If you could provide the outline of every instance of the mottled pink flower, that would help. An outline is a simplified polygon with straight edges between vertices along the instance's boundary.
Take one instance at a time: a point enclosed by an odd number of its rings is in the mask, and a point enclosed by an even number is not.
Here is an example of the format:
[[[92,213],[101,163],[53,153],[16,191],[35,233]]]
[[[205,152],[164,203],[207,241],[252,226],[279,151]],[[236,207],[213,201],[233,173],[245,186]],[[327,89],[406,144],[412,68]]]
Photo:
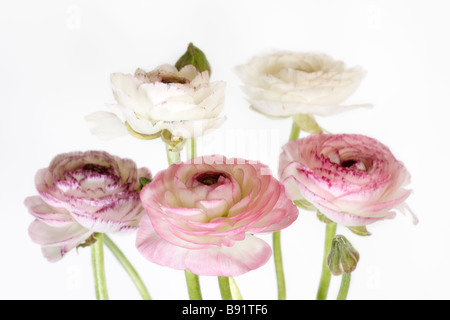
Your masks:
[[[51,262],[59,261],[67,252],[83,243],[94,233],[104,233],[121,232],[137,228],[140,218],[145,211],[140,202],[138,189],[140,177],[152,177],[147,168],[137,169],[135,164],[132,160],[120,158],[101,151],[89,151],[60,154],[52,160],[49,167],[38,171],[35,178],[35,184],[40,196],[29,197],[24,201],[30,212],[36,219],[29,227],[29,234],[34,242],[41,245],[44,256]]]
[[[173,164],[167,169],[158,173],[151,184],[146,185],[141,192],[141,199],[148,214],[141,219],[137,235],[137,248],[147,259],[157,264],[177,269],[187,269],[198,275],[236,276],[257,268],[266,263],[272,254],[271,247],[264,241],[254,236],[254,234],[278,231],[292,224],[298,216],[298,211],[295,205],[287,198],[283,185],[272,176],[268,167],[262,164],[240,159],[227,159],[221,156],[209,156],[194,159],[186,163]]]
[[[291,199],[303,206],[317,209],[330,220],[350,227],[367,225],[388,218],[393,218],[395,214],[395,209],[403,211],[406,206],[404,202],[412,192],[404,188],[410,183],[410,175],[402,163],[396,159],[388,148],[376,140],[362,135],[348,134],[329,135],[325,134],[313,134],[304,138],[291,141],[284,146],[279,161],[279,176],[286,188],[286,192]]]

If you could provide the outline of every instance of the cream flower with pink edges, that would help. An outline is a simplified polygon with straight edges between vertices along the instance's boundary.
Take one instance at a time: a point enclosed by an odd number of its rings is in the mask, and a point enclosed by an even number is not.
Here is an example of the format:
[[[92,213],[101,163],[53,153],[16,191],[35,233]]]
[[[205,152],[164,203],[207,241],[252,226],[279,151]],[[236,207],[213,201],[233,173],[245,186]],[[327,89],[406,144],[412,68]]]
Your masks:
[[[181,270],[186,269],[197,275],[236,276],[260,267],[266,263],[272,254],[271,247],[264,241],[254,235],[274,232],[286,228],[297,219],[298,209],[286,195],[283,185],[271,175],[268,166],[241,159],[228,159],[222,156],[204,156],[185,163],[180,162],[157,174],[152,182],[144,187],[141,192],[141,200],[148,214],[141,219],[137,236],[137,249],[151,262]]]
[[[408,208],[404,202],[412,192],[406,188],[410,181],[410,175],[402,162],[398,161],[387,147],[375,139],[366,136],[354,134],[313,134],[303,138],[291,141],[284,146],[279,161],[279,172],[280,180],[285,185],[288,196],[303,207],[315,208],[332,221],[349,227],[364,226],[385,219],[394,218],[396,210],[403,211]]]

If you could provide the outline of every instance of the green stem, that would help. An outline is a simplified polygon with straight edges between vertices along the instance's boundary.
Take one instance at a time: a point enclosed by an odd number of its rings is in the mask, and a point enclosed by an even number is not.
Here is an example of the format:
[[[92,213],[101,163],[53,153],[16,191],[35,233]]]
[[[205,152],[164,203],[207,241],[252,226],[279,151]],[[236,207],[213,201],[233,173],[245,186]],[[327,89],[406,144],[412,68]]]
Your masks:
[[[286,300],[286,292],[285,279],[284,275],[282,258],[281,247],[281,232],[279,231],[273,233],[273,252],[275,264],[277,282],[278,292],[278,300]]]
[[[318,290],[317,295],[317,300],[326,300],[328,292],[330,282],[331,278],[331,273],[328,266],[327,261],[327,257],[331,249],[332,240],[336,234],[337,223],[327,223],[326,226],[325,238],[324,253],[322,269],[322,273]]]
[[[178,151],[170,151],[171,146],[167,144],[166,145],[166,150],[168,162],[169,165],[171,165],[173,164],[181,161],[180,156],[180,152]]]
[[[338,293],[337,300],[346,300],[347,298],[348,293],[351,279],[351,274],[349,273],[344,273],[342,276],[340,289]]]
[[[290,137],[289,140],[294,140],[298,139],[300,132],[300,128],[296,125],[297,124],[293,121],[291,129]]]
[[[190,300],[202,300],[202,296],[200,287],[199,278],[198,276],[192,273],[188,270],[185,270],[185,274],[188,291],[189,296]]]
[[[230,288],[233,300],[243,300],[242,295],[238,287],[236,282],[233,277],[229,277]]]
[[[199,277],[188,270],[185,270],[185,275],[189,296],[191,300],[202,300],[202,297],[199,280]],[[170,146],[166,143],[166,148],[168,163],[170,165],[181,161],[180,155],[180,151],[170,151]],[[187,155],[188,153],[188,159],[195,157],[195,141],[196,140],[192,139],[188,141]]]
[[[279,231],[273,233],[273,251],[277,281],[278,297],[279,300],[286,300],[286,288],[284,272],[283,267],[281,247],[281,232]],[[297,140],[300,134],[300,129],[293,120],[289,140]]]
[[[95,243],[91,245],[91,251],[92,263],[94,275],[95,288],[97,300],[109,300],[108,295],[106,283],[104,264],[103,243],[103,234],[99,233],[95,235],[96,239]]]
[[[196,275],[185,269],[186,284],[187,282],[189,296],[191,300],[202,300],[201,287],[200,289],[199,277]],[[196,142],[194,138],[187,140],[187,145],[186,149],[187,155],[187,161],[196,157]]]
[[[218,280],[221,294],[222,298],[222,300],[233,300],[232,298],[232,294],[230,286],[230,282],[228,277],[224,277],[218,276]]]
[[[123,253],[111,239],[104,233],[104,243],[113,254],[128,274],[138,290],[144,300],[151,300],[151,297],[145,285],[137,272]]]
[[[187,142],[187,160],[189,160],[196,157],[196,143],[195,139],[189,139]]]

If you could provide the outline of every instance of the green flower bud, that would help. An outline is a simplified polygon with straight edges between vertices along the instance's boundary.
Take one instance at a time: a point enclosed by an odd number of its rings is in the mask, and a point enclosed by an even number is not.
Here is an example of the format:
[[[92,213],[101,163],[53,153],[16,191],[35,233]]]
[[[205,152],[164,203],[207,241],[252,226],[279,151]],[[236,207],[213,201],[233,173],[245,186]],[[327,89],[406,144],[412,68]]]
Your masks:
[[[348,274],[354,271],[356,268],[360,257],[358,252],[345,237],[341,235],[336,235],[332,242],[331,250],[327,258],[327,262],[330,270],[333,275],[338,276],[344,273]]]
[[[185,66],[189,65],[193,65],[199,72],[208,71],[211,76],[211,68],[209,63],[204,53],[200,49],[196,47],[191,43],[189,43],[186,53],[176,62],[175,66],[179,71]]]

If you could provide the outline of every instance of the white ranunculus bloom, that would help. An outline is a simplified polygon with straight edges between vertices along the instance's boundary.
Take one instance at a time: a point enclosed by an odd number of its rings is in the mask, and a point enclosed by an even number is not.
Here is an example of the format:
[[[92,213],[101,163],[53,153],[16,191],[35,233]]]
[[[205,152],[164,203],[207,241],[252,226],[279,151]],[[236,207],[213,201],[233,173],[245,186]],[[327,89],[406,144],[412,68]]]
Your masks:
[[[189,138],[195,138],[204,134],[207,130],[215,128],[222,124],[226,117],[218,117],[224,107],[225,85],[223,81],[210,82],[209,74],[207,71],[199,73],[193,65],[184,66],[179,72],[174,66],[165,64],[148,73],[139,68],[134,75],[129,74],[115,73],[111,75],[111,82],[114,96],[117,104],[108,106],[111,112],[99,111],[85,117],[89,127],[92,133],[102,139],[110,139],[125,134],[129,131],[138,136],[146,138],[157,137],[164,130],[170,131],[172,141],[182,140]]]
[[[237,66],[235,71],[244,83],[243,89],[254,109],[270,117],[287,117],[298,114],[306,114],[324,116],[331,115],[357,107],[370,105],[356,105],[344,106],[340,105],[356,90],[365,75],[365,71],[359,67],[347,68],[343,62],[334,60],[330,56],[319,53],[297,53],[282,51],[254,57],[249,63]]]

